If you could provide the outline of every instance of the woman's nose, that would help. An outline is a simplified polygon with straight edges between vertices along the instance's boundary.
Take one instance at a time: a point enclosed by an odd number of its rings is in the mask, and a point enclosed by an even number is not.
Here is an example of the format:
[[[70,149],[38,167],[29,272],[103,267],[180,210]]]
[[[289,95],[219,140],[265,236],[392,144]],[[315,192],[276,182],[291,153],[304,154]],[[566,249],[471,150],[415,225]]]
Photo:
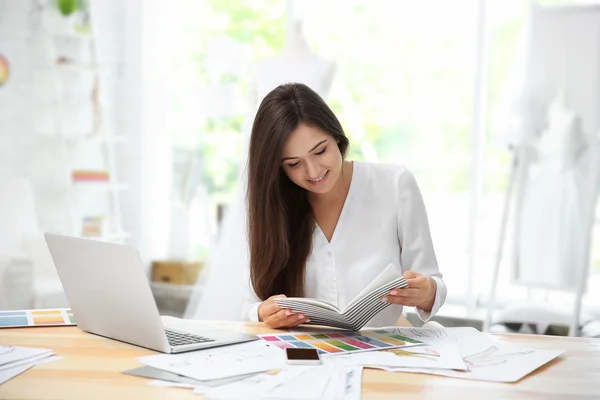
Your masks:
[[[311,179],[315,179],[319,177],[320,172],[318,167],[315,163],[311,162],[306,162],[305,164],[307,168],[307,174],[310,180]]]

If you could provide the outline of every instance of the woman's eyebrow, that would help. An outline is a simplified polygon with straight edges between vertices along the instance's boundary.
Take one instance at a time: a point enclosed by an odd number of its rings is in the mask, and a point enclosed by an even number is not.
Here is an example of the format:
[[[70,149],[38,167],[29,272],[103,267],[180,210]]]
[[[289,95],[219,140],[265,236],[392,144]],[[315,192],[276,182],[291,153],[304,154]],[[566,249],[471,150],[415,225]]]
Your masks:
[[[316,144],[313,148],[309,150],[309,153],[313,151],[322,144],[326,142],[328,140],[326,139],[325,139]],[[295,159],[299,157],[286,157],[282,159],[282,162],[291,159]]]

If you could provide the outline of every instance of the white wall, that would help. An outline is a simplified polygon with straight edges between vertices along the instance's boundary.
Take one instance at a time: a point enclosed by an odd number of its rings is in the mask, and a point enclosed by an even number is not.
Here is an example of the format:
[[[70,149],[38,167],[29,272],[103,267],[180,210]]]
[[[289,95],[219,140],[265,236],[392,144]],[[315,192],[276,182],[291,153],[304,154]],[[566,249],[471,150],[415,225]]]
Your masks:
[[[160,21],[161,12],[160,3],[155,0],[92,0],[92,17],[97,33],[98,59],[101,68],[105,70],[103,90],[107,99],[105,105],[107,127],[112,134],[127,137],[128,141],[117,146],[118,179],[130,186],[121,196],[123,228],[130,234],[129,243],[139,248],[144,261],[165,257],[168,233],[171,163],[170,131],[166,112],[168,99],[168,60],[161,58],[165,51],[156,51],[158,47],[168,47],[168,30]],[[37,115],[35,101],[36,95],[35,72],[45,67],[47,60],[37,0],[0,0],[0,52],[7,57],[12,67],[9,81],[0,88],[0,173],[23,175],[34,182],[40,230],[68,233],[68,212],[63,190],[65,169],[59,157],[60,141],[42,136],[34,129]],[[55,4],[54,0],[47,0],[46,4]]]
[[[70,232],[68,225],[68,212],[64,196],[65,166],[60,156],[61,140],[43,136],[35,129],[40,107],[35,101],[40,89],[36,84],[36,72],[45,69],[49,61],[46,55],[45,34],[42,29],[40,9],[36,0],[0,0],[0,52],[7,57],[11,66],[11,74],[7,83],[0,87],[0,172],[25,176],[34,183],[39,226],[42,231]],[[141,169],[140,101],[141,35],[139,9],[135,10],[131,6],[140,6],[141,1],[122,2],[117,0],[102,0],[93,2],[93,19],[97,28],[98,62],[106,72],[101,90],[105,93],[105,123],[110,134],[128,137],[128,142],[117,147],[117,162],[119,179],[130,185],[130,190],[122,195],[123,226],[131,235],[130,242],[138,246],[141,239],[140,195]],[[46,6],[53,5],[54,1],[48,1]]]

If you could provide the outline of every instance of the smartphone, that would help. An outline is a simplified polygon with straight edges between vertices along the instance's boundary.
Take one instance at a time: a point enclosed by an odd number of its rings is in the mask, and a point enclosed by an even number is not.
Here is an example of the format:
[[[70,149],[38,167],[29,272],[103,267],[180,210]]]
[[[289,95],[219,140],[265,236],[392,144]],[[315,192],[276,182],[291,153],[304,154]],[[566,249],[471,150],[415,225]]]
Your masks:
[[[316,349],[308,348],[285,348],[287,364],[313,365],[321,364],[321,360],[318,352]]]

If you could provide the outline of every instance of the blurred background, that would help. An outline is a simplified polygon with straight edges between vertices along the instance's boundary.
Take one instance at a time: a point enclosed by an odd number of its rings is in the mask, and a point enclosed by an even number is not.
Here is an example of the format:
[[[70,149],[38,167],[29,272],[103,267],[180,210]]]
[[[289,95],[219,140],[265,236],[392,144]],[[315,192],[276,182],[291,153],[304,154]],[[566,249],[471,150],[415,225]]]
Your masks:
[[[255,110],[263,96],[277,84],[292,80],[328,82],[319,91],[340,118],[351,143],[349,159],[404,164],[414,172],[424,196],[440,268],[448,287],[448,298],[437,319],[448,325],[470,325],[485,330],[600,336],[600,221],[597,210],[600,169],[598,152],[600,95],[600,2],[567,0],[411,0],[252,0],[0,0],[0,309],[69,307],[42,235],[51,232],[129,244],[138,248],[158,305],[162,314],[194,318],[237,319],[244,271],[243,219],[240,209],[246,144]]]

